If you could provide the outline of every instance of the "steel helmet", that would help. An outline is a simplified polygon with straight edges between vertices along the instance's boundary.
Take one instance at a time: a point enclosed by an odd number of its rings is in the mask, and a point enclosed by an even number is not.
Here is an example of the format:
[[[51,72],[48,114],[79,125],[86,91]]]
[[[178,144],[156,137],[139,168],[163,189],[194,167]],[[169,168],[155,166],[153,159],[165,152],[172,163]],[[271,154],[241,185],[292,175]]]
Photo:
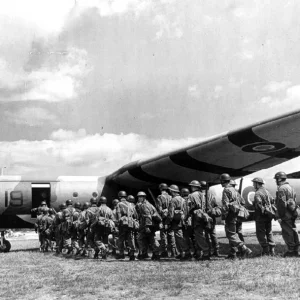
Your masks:
[[[231,179],[229,183],[230,185],[234,187],[235,186],[237,185],[236,181]]]
[[[224,173],[220,176],[220,180],[221,182],[224,181],[230,181],[231,180],[231,176],[229,174],[225,173]]]
[[[42,206],[44,205],[48,206],[47,205],[46,201],[42,201],[40,205]]]
[[[66,205],[68,206],[73,204],[73,201],[71,199],[67,199],[69,200],[66,200]]]
[[[90,205],[90,203],[89,202],[85,202],[83,205],[83,209],[87,209]]]
[[[49,208],[48,211],[49,214],[54,214],[54,210],[51,208]]]
[[[43,207],[41,211],[41,212],[45,214],[49,212],[49,211],[48,207]]]
[[[186,188],[182,188],[181,191],[181,196],[184,197],[189,195],[190,193],[188,189]]]
[[[201,188],[206,188],[207,186],[207,182],[205,181],[200,181]]]
[[[81,203],[80,202],[76,202],[74,206],[76,208],[81,209]]]
[[[162,191],[163,190],[167,190],[168,189],[168,185],[164,183],[162,183],[159,185],[159,189]]]
[[[278,180],[281,179],[279,180],[286,179],[287,179],[287,176],[285,172],[279,171],[281,172],[277,172],[274,177],[274,179]]]
[[[118,196],[119,198],[123,197],[127,197],[127,193],[124,191],[119,191]]]
[[[177,185],[171,185],[169,188],[169,190],[175,192],[180,193],[179,189]]]
[[[63,203],[59,205],[59,207],[61,210],[66,209],[66,205],[67,204]]]
[[[252,181],[252,182],[261,183],[259,184],[264,184],[264,180],[262,178],[258,177],[254,178]]]
[[[139,193],[138,191],[137,197],[146,197],[146,193],[142,191],[140,191]]]
[[[97,204],[97,199],[93,198],[91,198],[90,201],[91,204]]]
[[[190,186],[201,187],[200,183],[198,182],[200,181],[194,180],[189,183]]]
[[[133,195],[128,195],[127,200],[128,202],[135,203],[135,199]]]
[[[107,203],[107,198],[105,196],[101,196],[99,200],[100,203],[105,204]]]
[[[119,202],[119,200],[118,199],[114,199],[112,202],[113,206],[116,206]]]

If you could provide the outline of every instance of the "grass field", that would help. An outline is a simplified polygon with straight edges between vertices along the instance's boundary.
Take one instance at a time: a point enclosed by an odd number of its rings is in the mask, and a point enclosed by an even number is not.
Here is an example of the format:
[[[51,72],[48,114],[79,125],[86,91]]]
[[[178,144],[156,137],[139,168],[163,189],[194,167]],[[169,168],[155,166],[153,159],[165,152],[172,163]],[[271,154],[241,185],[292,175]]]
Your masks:
[[[75,260],[71,258],[57,257],[52,253],[44,254],[37,251],[38,240],[29,240],[25,241],[12,241],[12,252],[0,254],[1,276],[0,299],[139,299],[300,299],[300,258],[264,257],[251,258],[232,262],[221,259],[216,259],[210,262],[184,262],[165,260],[160,262],[144,261],[134,261],[136,262],[110,260],[106,262],[90,259]],[[246,242],[256,255],[260,252],[255,235],[246,235]],[[281,255],[284,251],[282,236],[276,233],[277,251]],[[220,239],[221,247],[221,253],[227,253],[228,247],[227,241],[224,237]]]

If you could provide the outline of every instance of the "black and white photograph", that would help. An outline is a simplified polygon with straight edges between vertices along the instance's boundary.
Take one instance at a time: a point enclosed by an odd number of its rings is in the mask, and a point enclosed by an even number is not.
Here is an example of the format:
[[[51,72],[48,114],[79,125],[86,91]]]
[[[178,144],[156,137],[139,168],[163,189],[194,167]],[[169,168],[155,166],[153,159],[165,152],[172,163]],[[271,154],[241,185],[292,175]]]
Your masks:
[[[104,299],[173,300],[261,300],[300,299],[300,251],[300,1],[292,0],[6,0],[0,0],[0,270],[0,300],[35,300]]]

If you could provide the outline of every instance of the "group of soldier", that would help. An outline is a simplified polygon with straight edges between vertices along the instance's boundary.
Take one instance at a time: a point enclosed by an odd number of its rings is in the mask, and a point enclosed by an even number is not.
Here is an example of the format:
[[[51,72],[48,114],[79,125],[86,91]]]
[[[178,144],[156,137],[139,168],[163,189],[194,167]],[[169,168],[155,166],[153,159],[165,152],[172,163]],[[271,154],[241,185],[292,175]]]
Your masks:
[[[142,191],[138,192],[136,197],[129,195],[124,191],[119,191],[118,198],[112,201],[112,208],[108,207],[106,197],[94,198],[82,205],[78,202],[73,204],[72,200],[67,200],[65,204],[61,204],[58,212],[48,208],[44,201],[37,210],[38,215],[35,227],[39,235],[41,246],[40,250],[44,252],[55,249],[56,253],[76,257],[87,256],[97,258],[107,259],[108,254],[112,254],[118,259],[125,259],[125,250],[129,249],[127,253],[129,260],[141,260],[149,258],[148,253],[152,250],[152,261],[170,257],[182,260],[210,260],[211,256],[220,257],[219,246],[216,231],[216,219],[221,216],[225,223],[225,230],[230,248],[227,258],[232,259],[248,257],[253,252],[245,245],[242,230],[242,221],[247,219],[249,213],[245,207],[245,201],[235,187],[236,183],[231,178],[229,174],[221,174],[220,179],[223,188],[222,203],[218,204],[214,195],[210,191],[206,182],[194,180],[189,183],[189,188],[180,188],[176,185],[168,185],[163,183],[159,185],[160,194],[153,205],[148,201],[146,193]],[[262,250],[261,255],[275,255],[275,244],[272,232],[272,219],[277,219],[282,227],[282,235],[287,247],[287,251],[283,256],[298,256],[299,239],[295,221],[298,215],[295,190],[288,184],[286,174],[282,172],[277,172],[274,178],[278,187],[275,200],[265,187],[263,179],[257,177],[252,180],[255,193],[253,204],[257,238]],[[156,234],[159,230],[160,242]]]

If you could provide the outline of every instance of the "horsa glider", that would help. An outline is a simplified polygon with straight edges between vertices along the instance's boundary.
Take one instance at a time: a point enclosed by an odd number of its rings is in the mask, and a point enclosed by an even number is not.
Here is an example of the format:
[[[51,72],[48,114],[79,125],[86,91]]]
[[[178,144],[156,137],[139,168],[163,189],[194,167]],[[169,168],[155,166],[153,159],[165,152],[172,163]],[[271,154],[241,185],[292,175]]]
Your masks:
[[[107,177],[86,176],[82,177],[68,177],[62,176],[46,180],[39,180],[16,176],[0,176],[0,228],[1,234],[0,249],[5,252],[9,252],[10,244],[4,237],[4,229],[9,228],[27,228],[32,227],[36,220],[36,216],[31,212],[32,207],[37,207],[43,199],[57,211],[59,205],[70,198],[76,201],[82,202],[89,201],[91,197],[97,197],[104,194],[111,202],[116,196],[118,191],[123,189],[132,194],[139,190],[143,190],[149,193],[149,199],[153,200],[157,192],[157,187],[159,183],[175,184],[185,188],[189,182],[195,179],[204,180],[212,184],[211,190],[220,202],[222,189],[218,183],[219,174],[228,173],[235,178],[242,178],[254,172],[274,166],[300,156],[300,111],[295,111],[278,117],[260,122],[244,128],[232,131],[215,136],[190,146],[154,157],[129,163]],[[247,177],[242,180],[238,180],[240,186],[240,190],[248,205],[251,205],[254,193],[251,178]],[[298,172],[291,175],[296,192],[300,195],[300,181]],[[274,195],[276,188],[274,181],[267,181],[268,187]]]

